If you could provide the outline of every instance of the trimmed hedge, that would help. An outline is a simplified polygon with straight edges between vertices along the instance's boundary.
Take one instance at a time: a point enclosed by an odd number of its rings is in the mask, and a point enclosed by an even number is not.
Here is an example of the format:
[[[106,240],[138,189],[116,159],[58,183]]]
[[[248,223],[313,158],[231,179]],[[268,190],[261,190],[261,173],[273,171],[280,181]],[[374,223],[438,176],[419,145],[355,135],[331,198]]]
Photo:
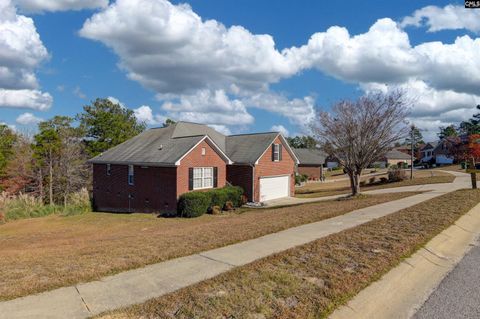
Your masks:
[[[243,204],[242,202],[243,188],[236,186],[226,186],[226,187],[215,189],[208,191],[197,191],[186,193],[181,195],[177,206],[177,216],[190,218],[191,217],[197,217],[202,215],[208,211],[212,207],[216,206],[223,208],[226,202],[231,201],[236,208]]]
[[[186,218],[197,217],[202,215],[207,211],[209,207],[211,202],[211,198],[207,192],[190,192],[181,195],[177,207],[177,215],[181,217],[188,217]]]

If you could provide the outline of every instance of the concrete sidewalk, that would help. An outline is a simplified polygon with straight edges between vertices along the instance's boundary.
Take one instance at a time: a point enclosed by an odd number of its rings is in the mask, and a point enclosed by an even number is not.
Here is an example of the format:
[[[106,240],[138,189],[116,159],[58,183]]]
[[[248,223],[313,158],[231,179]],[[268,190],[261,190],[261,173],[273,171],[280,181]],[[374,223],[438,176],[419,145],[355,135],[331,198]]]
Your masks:
[[[281,251],[316,240],[390,214],[457,189],[468,187],[468,174],[455,173],[458,176],[452,184],[432,184],[432,191],[402,199],[357,210],[346,214],[329,219],[288,229],[280,232],[228,246],[185,257],[179,258],[164,262],[106,277],[100,280],[76,285],[0,303],[0,318],[86,318],[110,310],[143,302],[154,297],[157,297],[215,276],[236,267],[250,263],[256,260]]]

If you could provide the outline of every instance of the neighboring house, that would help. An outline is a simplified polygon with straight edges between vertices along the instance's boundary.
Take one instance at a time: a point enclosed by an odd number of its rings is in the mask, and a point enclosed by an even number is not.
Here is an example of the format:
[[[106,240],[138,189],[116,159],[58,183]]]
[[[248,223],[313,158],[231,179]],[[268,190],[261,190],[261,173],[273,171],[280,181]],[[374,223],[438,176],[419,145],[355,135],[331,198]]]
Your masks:
[[[93,166],[93,197],[96,208],[101,211],[126,212],[176,211],[178,197],[182,194],[190,191],[224,187],[228,183],[242,187],[249,201],[259,202],[294,195],[294,171],[298,160],[282,135],[277,132],[225,136],[206,125],[184,122],[180,122],[164,128],[150,129],[108,150],[89,161]]]
[[[307,175],[309,180],[320,180],[323,173],[323,166],[325,163],[328,154],[316,149],[293,149],[293,150],[299,161],[297,168],[297,172],[302,175]]]
[[[447,137],[437,142],[427,143],[421,150],[422,157],[421,162],[425,164],[448,165],[460,160],[459,155],[460,152],[464,143],[461,138],[455,137]]]
[[[374,165],[380,165],[380,167],[384,168],[390,166],[400,166],[405,164],[409,166],[412,164],[411,157],[411,155],[409,155],[403,152],[393,149],[385,154],[382,159],[374,163]]]
[[[425,145],[425,144],[422,143],[417,145],[414,151],[414,155],[415,159],[421,159],[422,157],[421,151]],[[397,150],[403,153],[410,155],[411,153],[411,146],[409,145],[401,145],[403,146],[395,147],[395,150]]]
[[[340,166],[340,162],[339,159],[332,155],[329,155],[325,160],[327,169],[331,169],[336,168]]]

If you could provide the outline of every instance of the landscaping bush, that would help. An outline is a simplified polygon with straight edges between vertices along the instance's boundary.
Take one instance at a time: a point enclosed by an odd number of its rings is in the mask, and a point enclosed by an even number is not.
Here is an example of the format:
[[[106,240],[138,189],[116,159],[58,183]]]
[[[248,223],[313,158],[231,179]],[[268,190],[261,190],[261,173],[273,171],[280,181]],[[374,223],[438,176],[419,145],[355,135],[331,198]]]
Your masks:
[[[208,208],[210,207],[211,199],[211,195],[207,192],[190,192],[181,195],[178,202],[177,209],[177,215],[181,217],[191,218],[192,217],[197,217],[202,215],[207,212]]]
[[[308,175],[302,174],[299,174],[295,175],[295,184],[297,185],[301,185],[301,183],[306,182],[308,179]]]
[[[222,188],[214,189],[207,191],[192,192],[181,195],[177,207],[177,216],[184,217],[195,217],[200,216],[207,212],[207,211],[212,212],[213,208],[216,206],[220,208],[224,208],[226,203],[230,202],[233,207],[238,207],[244,204],[243,197],[243,188],[236,186],[227,186]]]
[[[376,177],[374,176],[375,177],[371,177],[369,180],[369,184],[374,184],[376,181]]]
[[[403,169],[396,167],[392,166],[388,171],[388,181],[391,182],[397,182],[405,180],[407,178],[406,173]]]
[[[387,183],[388,182],[388,178],[384,177],[381,177],[380,180],[381,183]]]

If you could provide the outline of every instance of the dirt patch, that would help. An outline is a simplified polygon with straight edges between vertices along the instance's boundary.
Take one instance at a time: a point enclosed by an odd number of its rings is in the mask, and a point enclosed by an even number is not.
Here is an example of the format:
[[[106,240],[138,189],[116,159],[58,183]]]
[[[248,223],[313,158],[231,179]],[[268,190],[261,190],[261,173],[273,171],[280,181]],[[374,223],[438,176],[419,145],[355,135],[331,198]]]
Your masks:
[[[157,218],[153,215],[93,213],[69,217],[51,216],[33,219],[15,221],[0,226],[0,299],[10,299],[59,287],[97,279],[108,275],[177,257],[184,256],[254,238],[288,228],[329,218],[357,209],[413,195],[414,193],[378,195],[344,202],[330,201],[276,209],[257,209],[219,215],[206,215],[192,219],[170,218]]]
[[[390,215],[296,248],[271,256],[203,282],[142,304],[107,314],[105,318],[325,318],[338,306],[345,303],[360,291],[395,266],[404,258],[411,254],[477,204],[480,200],[480,190],[461,190],[441,196]],[[214,293],[219,291],[226,292],[220,295]]]

